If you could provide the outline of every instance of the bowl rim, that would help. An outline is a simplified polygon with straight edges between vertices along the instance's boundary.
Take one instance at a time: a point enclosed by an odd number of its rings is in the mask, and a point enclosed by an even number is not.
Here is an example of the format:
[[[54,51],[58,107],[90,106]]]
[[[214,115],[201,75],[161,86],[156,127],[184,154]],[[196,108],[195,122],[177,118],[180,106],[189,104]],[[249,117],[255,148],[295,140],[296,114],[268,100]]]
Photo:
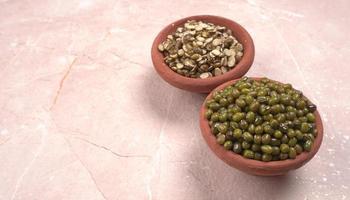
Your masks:
[[[255,49],[254,44],[252,38],[246,29],[236,22],[230,19],[218,16],[212,15],[194,15],[177,20],[169,24],[162,29],[158,34],[154,40],[152,45],[151,52],[152,61],[154,66],[156,70],[166,81],[170,79],[180,85],[197,85],[203,87],[212,84],[216,86],[231,79],[243,76],[250,68],[253,63],[255,53]],[[236,64],[234,68],[222,75],[205,79],[195,78],[186,77],[179,74],[170,69],[168,65],[164,61],[164,57],[162,53],[158,50],[158,45],[163,41],[166,36],[172,33],[174,28],[184,24],[189,20],[200,20],[208,22],[217,21],[212,23],[219,25],[222,25],[226,23],[235,28],[227,27],[233,31],[233,36],[242,44],[244,48],[243,52],[244,52],[242,59]],[[209,92],[214,87],[212,87],[207,90]],[[243,41],[238,40],[239,36]]]
[[[233,80],[224,83],[214,89],[205,99],[201,107],[200,112],[200,126],[202,134],[207,144],[214,153],[220,158],[228,164],[242,170],[242,165],[250,169],[262,169],[270,171],[280,171],[287,170],[296,169],[300,167],[310,160],[318,151],[321,145],[323,138],[323,126],[320,114],[317,109],[314,113],[316,117],[316,122],[315,122],[318,133],[314,141],[314,143],[310,152],[303,151],[301,154],[297,155],[295,159],[291,159],[275,161],[264,162],[251,159],[244,158],[242,155],[226,150],[223,146],[218,144],[215,137],[211,132],[208,121],[205,117],[205,112],[206,110],[205,103],[208,99],[212,97],[213,93],[237,82],[241,78]],[[249,77],[255,80],[259,80],[264,77]],[[282,83],[277,81],[275,82]]]

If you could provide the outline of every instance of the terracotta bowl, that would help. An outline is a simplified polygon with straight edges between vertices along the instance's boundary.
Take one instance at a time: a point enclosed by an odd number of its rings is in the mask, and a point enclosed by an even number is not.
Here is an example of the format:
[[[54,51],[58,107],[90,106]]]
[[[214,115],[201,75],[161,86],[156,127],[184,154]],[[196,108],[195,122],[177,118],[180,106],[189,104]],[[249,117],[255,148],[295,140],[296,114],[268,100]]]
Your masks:
[[[219,85],[227,81],[242,77],[249,69],[253,63],[254,55],[254,46],[252,38],[249,34],[242,26],[235,22],[231,20],[224,18],[216,16],[204,15],[194,16],[184,18],[172,23],[168,25],[158,34],[153,43],[151,51],[152,61],[155,68],[157,72],[165,81],[174,86],[178,88],[194,92],[205,93],[209,93],[213,89]],[[224,26],[232,30],[233,36],[243,45],[244,49],[244,54],[241,60],[233,69],[222,75],[205,79],[193,78],[189,78],[178,74],[170,69],[164,61],[162,53],[158,49],[158,45],[166,39],[167,35],[171,34],[175,32],[176,28],[182,25],[189,20],[201,20],[206,22],[210,22],[219,25]]]
[[[274,161],[266,162],[249,159],[245,158],[242,156],[231,151],[225,150],[222,145],[219,145],[216,141],[216,137],[212,134],[209,126],[208,121],[205,117],[206,108],[205,107],[205,102],[204,102],[201,108],[200,113],[200,126],[202,135],[210,148],[218,157],[229,165],[242,171],[249,174],[263,176],[273,176],[286,174],[289,170],[294,170],[302,166],[306,163],[311,159],[312,159],[319,149],[322,142],[323,136],[323,127],[322,123],[321,118],[317,110],[314,113],[316,117],[316,127],[318,131],[318,135],[315,139],[314,143],[310,152],[304,152],[300,154],[294,159],[289,159],[281,161]],[[205,101],[210,98],[211,98],[214,91],[220,90],[226,87],[235,83],[238,79],[229,81],[221,85],[216,88],[206,97]],[[252,78],[255,79],[260,79],[258,78]]]

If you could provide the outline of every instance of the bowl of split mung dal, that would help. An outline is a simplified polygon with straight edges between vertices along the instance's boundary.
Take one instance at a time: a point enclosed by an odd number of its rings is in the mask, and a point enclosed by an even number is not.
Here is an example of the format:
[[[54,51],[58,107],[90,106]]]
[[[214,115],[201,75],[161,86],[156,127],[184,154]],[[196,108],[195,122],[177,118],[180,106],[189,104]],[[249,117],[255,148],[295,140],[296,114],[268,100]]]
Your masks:
[[[158,34],[153,43],[151,51],[152,60],[154,67],[159,75],[168,83],[178,88],[194,92],[203,93],[208,93],[221,84],[230,80],[239,78],[246,74],[253,62],[254,58],[254,44],[252,39],[248,32],[239,24],[229,19],[217,16],[203,15],[183,18],[168,25]]]

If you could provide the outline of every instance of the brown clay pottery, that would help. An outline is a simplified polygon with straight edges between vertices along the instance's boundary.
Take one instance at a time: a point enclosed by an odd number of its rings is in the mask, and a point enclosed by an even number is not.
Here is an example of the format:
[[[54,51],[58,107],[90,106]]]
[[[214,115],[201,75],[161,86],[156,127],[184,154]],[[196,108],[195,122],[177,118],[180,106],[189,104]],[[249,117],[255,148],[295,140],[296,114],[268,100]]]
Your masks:
[[[321,118],[317,110],[314,113],[316,117],[316,127],[318,131],[318,135],[315,139],[314,143],[310,152],[304,152],[300,154],[294,159],[290,159],[279,161],[274,161],[266,162],[249,159],[245,158],[242,156],[231,151],[225,150],[223,146],[218,144],[216,141],[216,137],[212,134],[209,126],[208,121],[205,117],[206,107],[204,102],[200,110],[200,126],[202,134],[205,140],[210,148],[218,157],[229,165],[233,167],[249,174],[255,175],[266,176],[273,176],[286,174],[288,171],[296,169],[302,166],[306,163],[311,159],[312,159],[319,149],[322,142],[323,134],[323,127],[322,123]],[[216,91],[224,88],[227,86],[234,84],[238,79],[227,82],[221,85],[216,88],[207,96],[205,101],[212,97],[212,94]],[[258,77],[253,79],[259,79]]]
[[[193,16],[184,18],[174,22],[165,27],[157,36],[154,41],[152,46],[151,53],[153,64],[157,72],[165,81],[178,88],[194,92],[203,93],[208,93],[216,87],[224,82],[242,77],[248,71],[251,66],[253,62],[254,56],[254,46],[252,38],[249,34],[242,26],[235,22],[231,20],[217,16],[203,15]],[[238,64],[232,69],[226,73],[222,75],[216,77],[212,77],[204,79],[196,78],[189,78],[176,73],[170,69],[164,61],[162,53],[158,49],[158,45],[164,41],[169,34],[175,32],[176,28],[182,25],[189,20],[202,20],[200,21],[215,23],[213,24],[224,26],[231,30],[234,37],[243,45],[244,49],[244,54],[242,58]]]

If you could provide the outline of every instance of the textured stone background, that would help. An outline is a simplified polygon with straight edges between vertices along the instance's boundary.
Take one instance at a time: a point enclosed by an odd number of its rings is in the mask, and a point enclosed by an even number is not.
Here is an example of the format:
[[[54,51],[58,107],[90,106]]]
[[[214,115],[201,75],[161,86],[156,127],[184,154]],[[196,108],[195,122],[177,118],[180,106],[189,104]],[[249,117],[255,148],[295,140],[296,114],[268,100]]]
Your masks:
[[[349,0],[334,1],[330,0],[263,1],[185,0],[174,1],[118,0],[51,0],[0,0],[0,195],[0,199],[70,199],[74,200],[117,199],[126,200],[141,199],[170,200],[188,199],[192,200],[233,199],[349,199],[350,167],[349,153],[350,88],[349,75],[350,51],[349,32],[350,28]],[[197,14],[212,14],[230,18],[240,23],[252,34],[256,47],[256,58],[248,76],[266,76],[280,81],[292,83],[296,88],[300,89],[317,104],[322,115],[325,127],[324,142],[317,156],[304,167],[283,177],[273,178],[263,178],[246,175],[226,165],[210,152],[200,134],[198,123],[198,110],[205,96],[182,91],[172,87],[159,78],[153,69],[150,56],[150,48],[155,35],[166,25],[180,18]]]

